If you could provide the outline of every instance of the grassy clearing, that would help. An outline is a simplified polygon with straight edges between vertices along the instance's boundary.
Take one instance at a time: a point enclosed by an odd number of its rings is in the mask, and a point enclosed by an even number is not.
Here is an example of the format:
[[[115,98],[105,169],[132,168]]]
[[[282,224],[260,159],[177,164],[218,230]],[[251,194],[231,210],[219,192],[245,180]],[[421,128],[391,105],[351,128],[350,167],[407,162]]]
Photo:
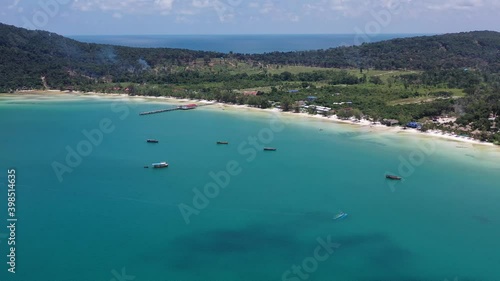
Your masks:
[[[411,98],[395,100],[390,102],[388,102],[388,105],[394,106],[399,105],[416,104],[425,103],[430,103],[440,98],[434,97],[414,97],[416,98]]]
[[[316,67],[300,66],[284,66],[282,67],[272,66],[267,68],[267,72],[271,74],[280,74],[284,72],[289,72],[293,74],[303,73],[307,73],[316,71],[335,70],[340,70],[338,69],[333,69]]]
[[[341,71],[345,71],[360,78],[364,75],[368,77],[377,76],[381,78],[385,82],[388,78],[407,74],[420,73],[416,71],[396,70],[388,71],[364,69],[361,73],[359,69],[322,68],[322,67],[297,66],[287,65],[283,66],[277,65],[269,65],[265,66],[261,65],[251,64],[244,62],[233,60],[227,60],[222,61],[218,59],[213,59],[210,63],[210,65],[205,64],[202,59],[197,62],[198,68],[205,68],[206,71],[219,72],[228,72],[231,74],[238,74],[247,73],[248,75],[261,73],[274,74],[280,74],[284,72],[289,72],[293,74],[314,72],[315,71],[325,71],[330,70]]]
[[[443,97],[439,97],[432,94],[438,92],[448,92],[452,94],[451,99],[457,99],[464,98],[465,94],[462,89],[444,89],[435,88],[433,89],[418,89],[419,97],[414,97],[403,99],[399,99],[391,101],[388,104],[393,106],[396,105],[417,104],[422,103],[427,103],[432,102],[439,99],[443,99]]]

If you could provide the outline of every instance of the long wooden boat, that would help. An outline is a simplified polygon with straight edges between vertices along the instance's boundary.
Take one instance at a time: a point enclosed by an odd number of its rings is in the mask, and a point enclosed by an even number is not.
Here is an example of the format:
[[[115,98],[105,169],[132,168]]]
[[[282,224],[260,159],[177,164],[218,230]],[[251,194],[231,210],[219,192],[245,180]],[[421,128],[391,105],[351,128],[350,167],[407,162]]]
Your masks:
[[[395,180],[402,180],[402,178],[398,176],[392,175],[386,175],[387,180],[388,179]]]
[[[169,164],[165,162],[162,162],[158,163],[154,163],[152,164],[153,168],[166,168],[170,165]]]

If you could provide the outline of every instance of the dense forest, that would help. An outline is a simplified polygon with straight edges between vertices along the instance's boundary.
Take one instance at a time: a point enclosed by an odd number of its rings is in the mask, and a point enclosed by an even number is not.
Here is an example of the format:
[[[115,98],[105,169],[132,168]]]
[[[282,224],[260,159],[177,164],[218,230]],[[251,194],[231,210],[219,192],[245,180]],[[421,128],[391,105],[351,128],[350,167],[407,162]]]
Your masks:
[[[500,33],[485,31],[398,39],[356,46],[301,52],[277,52],[262,54],[224,54],[220,53],[161,48],[133,48],[117,46],[82,43],[56,34],[43,31],[31,31],[0,23],[0,92],[23,88],[43,87],[41,77],[52,87],[58,87],[62,85],[89,83],[100,80],[111,81],[129,81],[136,80],[174,83],[192,78],[192,73],[184,72],[179,75],[179,70],[197,63],[206,64],[216,59],[228,62],[244,62],[259,66],[274,65],[296,65],[332,68],[348,68],[390,70],[404,69],[419,70],[441,70],[463,68],[500,72]]]
[[[227,103],[244,104],[262,108],[274,106],[286,111],[320,113],[328,116],[334,114],[342,118],[369,118],[373,120],[396,119],[402,124],[412,121],[422,122],[423,130],[438,129],[500,144],[500,136],[497,125],[500,119],[500,33],[484,31],[398,39],[356,46],[299,52],[252,54],[221,53],[162,48],[139,48],[83,43],[44,31],[31,31],[0,23],[0,93],[34,89],[54,89],[74,91],[110,93],[125,93],[131,95],[164,96],[214,100]],[[453,116],[457,121],[442,125],[432,122],[438,116]],[[329,108],[329,111],[318,111],[319,106]]]
[[[139,75],[156,72],[168,73],[172,67],[187,65],[199,58],[212,57],[220,57],[222,54],[175,49],[145,49],[83,43],[52,33],[41,31],[33,31],[6,25],[0,23],[0,91],[22,88],[38,88],[43,87],[41,77],[45,77],[49,86],[54,87],[65,85],[92,83],[99,80],[107,80],[112,81],[127,80]]]
[[[431,70],[465,68],[488,70],[496,72],[500,72],[500,32],[481,31],[473,32],[406,38],[366,44],[359,46],[341,47],[333,49],[283,53],[277,52],[260,55],[253,55],[252,59],[268,63],[295,64],[315,66],[345,68],[345,67],[372,68],[383,70],[408,69],[419,70]]]

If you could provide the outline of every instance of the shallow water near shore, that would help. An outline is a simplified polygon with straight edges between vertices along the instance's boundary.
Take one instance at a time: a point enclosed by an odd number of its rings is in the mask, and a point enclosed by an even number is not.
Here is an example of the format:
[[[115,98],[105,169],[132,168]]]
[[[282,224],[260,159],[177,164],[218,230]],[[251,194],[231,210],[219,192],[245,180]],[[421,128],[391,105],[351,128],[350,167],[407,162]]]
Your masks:
[[[16,168],[17,190],[16,275],[0,270],[0,280],[80,281],[93,280],[111,281],[124,272],[135,281],[174,280],[342,280],[374,281],[379,280],[473,280],[496,281],[499,275],[500,194],[499,149],[477,145],[457,143],[405,133],[399,134],[305,118],[294,118],[268,112],[257,113],[243,110],[222,110],[217,106],[145,116],[137,113],[170,106],[158,102],[64,96],[58,97],[0,97],[0,163],[1,181],[0,206],[7,206],[6,177],[8,168]],[[193,189],[203,192],[207,184],[217,184],[211,171],[225,184],[203,201]],[[337,245],[331,254],[323,247],[320,252],[326,259],[311,261],[317,247],[323,245],[320,241],[330,241]],[[52,165],[56,162],[71,168],[59,180]],[[199,209],[187,219],[180,214],[179,204]],[[67,161],[68,149],[85,152],[80,161]],[[166,160],[171,166],[166,169],[144,169],[145,165]],[[7,263],[6,241],[0,236],[0,261]],[[394,182],[384,179],[386,173],[403,175],[404,181]],[[90,140],[83,132],[102,132],[102,141]],[[331,220],[340,210],[349,214],[345,220]],[[277,147],[277,152],[263,152],[262,146]],[[159,139],[158,145],[145,143],[148,138]],[[6,223],[7,213],[0,212],[0,221]],[[219,140],[228,141],[230,145],[215,145]],[[219,175],[239,171],[225,179]],[[94,141],[88,150],[81,144]],[[294,265],[301,267],[300,272],[293,269]]]

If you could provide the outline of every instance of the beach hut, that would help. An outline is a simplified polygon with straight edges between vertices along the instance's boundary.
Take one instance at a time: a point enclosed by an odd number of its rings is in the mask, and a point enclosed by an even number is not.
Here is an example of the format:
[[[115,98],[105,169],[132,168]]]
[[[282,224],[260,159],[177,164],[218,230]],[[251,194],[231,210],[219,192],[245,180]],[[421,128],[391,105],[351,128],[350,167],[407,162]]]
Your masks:
[[[390,126],[398,125],[400,123],[399,120],[393,119],[383,119],[383,121],[381,123],[385,125]]]
[[[257,91],[245,91],[242,93],[246,96],[256,96],[260,93]]]

